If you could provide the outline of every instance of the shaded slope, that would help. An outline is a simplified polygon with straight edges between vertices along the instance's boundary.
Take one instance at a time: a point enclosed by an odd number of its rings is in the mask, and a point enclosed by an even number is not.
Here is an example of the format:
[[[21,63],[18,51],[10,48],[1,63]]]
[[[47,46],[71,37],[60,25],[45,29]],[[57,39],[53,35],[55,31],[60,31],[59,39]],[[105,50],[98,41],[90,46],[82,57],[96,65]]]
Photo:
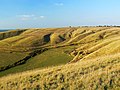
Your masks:
[[[1,40],[15,36],[19,35],[25,31],[27,30],[10,30],[12,31],[0,32],[0,40]]]

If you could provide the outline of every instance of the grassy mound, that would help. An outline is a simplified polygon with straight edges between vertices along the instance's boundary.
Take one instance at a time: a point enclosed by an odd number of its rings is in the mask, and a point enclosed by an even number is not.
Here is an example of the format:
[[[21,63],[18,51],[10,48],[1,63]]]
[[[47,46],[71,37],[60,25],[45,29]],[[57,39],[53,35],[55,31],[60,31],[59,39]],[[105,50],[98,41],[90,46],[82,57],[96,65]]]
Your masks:
[[[58,33],[55,33],[50,36],[51,44],[53,45],[61,42],[65,40],[65,39],[61,37]]]

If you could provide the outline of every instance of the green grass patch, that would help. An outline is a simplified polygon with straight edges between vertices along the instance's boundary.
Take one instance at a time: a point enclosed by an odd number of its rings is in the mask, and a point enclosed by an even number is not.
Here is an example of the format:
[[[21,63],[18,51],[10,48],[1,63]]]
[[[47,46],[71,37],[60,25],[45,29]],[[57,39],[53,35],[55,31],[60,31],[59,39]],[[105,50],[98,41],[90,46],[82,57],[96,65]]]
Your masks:
[[[14,63],[15,62],[16,62],[22,59],[26,56],[26,53],[14,52],[0,52],[0,67],[9,65]]]
[[[37,56],[30,59],[24,64],[19,66],[14,67],[10,69],[0,73],[0,76],[6,75],[12,73],[22,72],[28,70],[30,70],[38,68],[44,68],[52,66],[55,66],[68,63],[69,62],[74,58],[66,53],[64,53],[64,51],[68,50],[66,51],[73,49],[71,48],[67,49],[69,48],[59,48],[57,49],[51,49],[42,53],[43,54],[37,55]]]

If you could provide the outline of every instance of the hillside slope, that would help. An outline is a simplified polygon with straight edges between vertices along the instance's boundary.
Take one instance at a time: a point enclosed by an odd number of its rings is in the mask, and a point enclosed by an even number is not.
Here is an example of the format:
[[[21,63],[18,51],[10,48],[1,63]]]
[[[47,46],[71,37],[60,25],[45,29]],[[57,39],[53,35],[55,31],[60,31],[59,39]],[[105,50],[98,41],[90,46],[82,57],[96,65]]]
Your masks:
[[[113,55],[89,60],[85,60],[77,63],[65,65],[60,66],[46,69],[40,70],[29,71],[27,72],[17,74],[8,76],[6,77],[0,78],[0,89],[3,90],[41,90],[41,89],[44,90],[119,90],[120,88],[120,54],[117,54]]]

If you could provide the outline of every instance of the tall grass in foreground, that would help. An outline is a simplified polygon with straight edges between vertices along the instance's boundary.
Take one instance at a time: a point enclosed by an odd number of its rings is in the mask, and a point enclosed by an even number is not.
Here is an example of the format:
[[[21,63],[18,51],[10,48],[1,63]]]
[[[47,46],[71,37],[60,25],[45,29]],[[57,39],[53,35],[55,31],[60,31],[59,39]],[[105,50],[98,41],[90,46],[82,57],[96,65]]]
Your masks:
[[[114,55],[103,57],[98,58],[90,60],[84,60],[74,64],[70,64],[54,67],[46,69],[40,70],[29,71],[22,73],[11,75],[4,77],[0,78],[0,90],[120,90],[120,54],[115,54],[117,55]]]

